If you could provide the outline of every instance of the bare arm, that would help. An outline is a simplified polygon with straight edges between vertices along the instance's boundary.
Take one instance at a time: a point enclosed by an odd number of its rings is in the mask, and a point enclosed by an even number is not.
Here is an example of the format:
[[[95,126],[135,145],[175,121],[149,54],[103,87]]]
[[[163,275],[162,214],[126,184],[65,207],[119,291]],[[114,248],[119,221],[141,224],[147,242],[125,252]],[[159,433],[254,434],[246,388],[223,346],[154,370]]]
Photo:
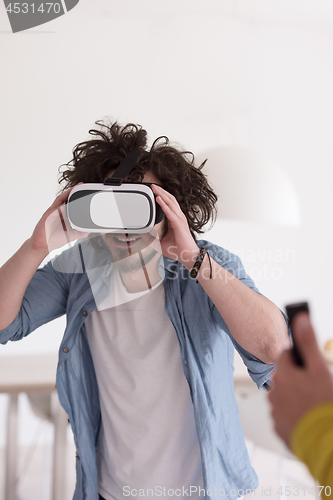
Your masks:
[[[0,269],[0,331],[9,326],[13,321],[19,312],[24,294],[29,283],[41,263],[50,251],[60,247],[72,240],[85,236],[85,234],[72,230],[69,225],[65,215],[64,204],[68,196],[70,190],[67,190],[56,198],[54,202],[43,215],[36,226],[32,235],[22,246]],[[64,232],[64,224],[66,228]]]

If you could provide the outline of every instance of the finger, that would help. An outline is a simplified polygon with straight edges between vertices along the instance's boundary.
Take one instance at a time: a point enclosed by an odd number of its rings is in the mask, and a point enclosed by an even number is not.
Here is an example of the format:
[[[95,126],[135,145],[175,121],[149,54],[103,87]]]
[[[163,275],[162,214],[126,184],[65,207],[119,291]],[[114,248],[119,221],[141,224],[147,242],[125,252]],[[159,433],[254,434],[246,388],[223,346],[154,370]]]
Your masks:
[[[167,218],[170,222],[175,222],[179,221],[180,218],[170,207],[162,198],[161,196],[157,196],[156,200],[157,202],[161,207]]]
[[[155,192],[155,194],[157,203],[161,206],[166,215],[169,220],[172,220],[172,215],[170,211],[172,211],[176,218],[175,220],[184,220],[185,216],[181,209],[179,204],[175,197],[169,193],[158,186],[156,187],[160,190]]]
[[[293,320],[293,334],[295,342],[302,356],[304,361],[307,366],[316,366],[318,362],[322,362],[322,356],[319,349],[315,333],[312,326],[310,319],[309,314],[303,312],[298,314]]]
[[[166,195],[171,196],[169,197],[174,196],[159,185],[155,184],[152,184],[151,187],[154,192],[163,193]]]
[[[155,185],[152,185],[153,190],[156,196],[160,196],[163,200],[168,206],[173,207],[174,210],[181,210],[178,202],[174,196],[159,186]]]
[[[74,186],[64,191],[58,195],[51,206],[53,209],[58,207],[64,204],[68,198],[69,195],[73,188],[78,185],[83,184],[83,182],[80,182]]]
[[[80,231],[72,228],[71,224],[67,216],[67,212],[66,205],[64,202],[60,207],[57,208],[57,210],[63,231],[67,232],[71,232],[72,231],[76,234],[80,234]],[[87,232],[82,232],[82,234],[90,234]]]
[[[67,245],[69,243],[70,243],[69,235],[68,234],[69,230],[69,226],[67,229],[68,220],[66,216],[65,217],[65,212],[63,209],[64,207],[62,206],[58,208],[58,212],[62,227],[66,240]]]
[[[55,209],[64,204],[68,198],[70,191],[74,188],[70,188],[59,194],[54,201],[50,208]]]

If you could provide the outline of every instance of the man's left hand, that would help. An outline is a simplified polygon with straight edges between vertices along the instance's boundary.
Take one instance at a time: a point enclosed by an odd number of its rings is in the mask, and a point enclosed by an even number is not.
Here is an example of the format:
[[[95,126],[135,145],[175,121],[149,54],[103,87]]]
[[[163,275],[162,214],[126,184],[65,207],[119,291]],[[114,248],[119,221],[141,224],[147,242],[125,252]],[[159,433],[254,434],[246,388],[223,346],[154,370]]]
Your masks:
[[[161,187],[154,184],[151,186],[156,197],[156,201],[161,207],[165,214],[167,220],[168,230],[161,242],[161,247],[163,255],[176,260],[183,264],[187,269],[191,269],[198,255],[199,249],[191,234],[185,214],[182,211],[176,198]]]

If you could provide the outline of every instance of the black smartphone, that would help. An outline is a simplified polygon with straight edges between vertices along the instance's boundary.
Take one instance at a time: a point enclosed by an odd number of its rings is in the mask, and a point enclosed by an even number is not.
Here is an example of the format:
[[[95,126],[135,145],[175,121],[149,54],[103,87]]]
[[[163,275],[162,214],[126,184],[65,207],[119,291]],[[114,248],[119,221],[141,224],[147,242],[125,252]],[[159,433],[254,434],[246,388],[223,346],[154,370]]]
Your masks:
[[[286,306],[286,312],[288,317],[291,333],[293,344],[292,351],[295,362],[298,366],[303,367],[304,363],[294,339],[293,332],[293,320],[297,314],[301,312],[305,312],[309,313],[309,306],[307,302],[300,302],[302,303],[290,304]]]

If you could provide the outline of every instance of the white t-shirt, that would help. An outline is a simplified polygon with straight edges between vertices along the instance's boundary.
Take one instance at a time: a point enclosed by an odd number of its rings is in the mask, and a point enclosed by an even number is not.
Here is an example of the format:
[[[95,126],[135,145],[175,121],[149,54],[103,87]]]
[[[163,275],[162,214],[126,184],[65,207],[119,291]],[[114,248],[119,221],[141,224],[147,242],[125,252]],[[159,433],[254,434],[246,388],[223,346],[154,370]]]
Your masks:
[[[167,496],[168,490],[178,491],[170,496],[181,498],[179,491],[191,487],[203,488],[201,457],[195,425],[193,408],[188,384],[183,371],[177,334],[165,311],[165,298],[163,284],[159,283],[149,291],[137,294],[128,294],[116,270],[112,272],[111,286],[114,293],[119,287],[117,296],[122,298],[119,305],[94,311],[86,320],[87,336],[92,355],[98,383],[102,418],[101,440],[97,458],[99,473],[99,493],[107,500],[143,497],[158,498]],[[195,500],[200,495],[192,493],[191,498]]]

